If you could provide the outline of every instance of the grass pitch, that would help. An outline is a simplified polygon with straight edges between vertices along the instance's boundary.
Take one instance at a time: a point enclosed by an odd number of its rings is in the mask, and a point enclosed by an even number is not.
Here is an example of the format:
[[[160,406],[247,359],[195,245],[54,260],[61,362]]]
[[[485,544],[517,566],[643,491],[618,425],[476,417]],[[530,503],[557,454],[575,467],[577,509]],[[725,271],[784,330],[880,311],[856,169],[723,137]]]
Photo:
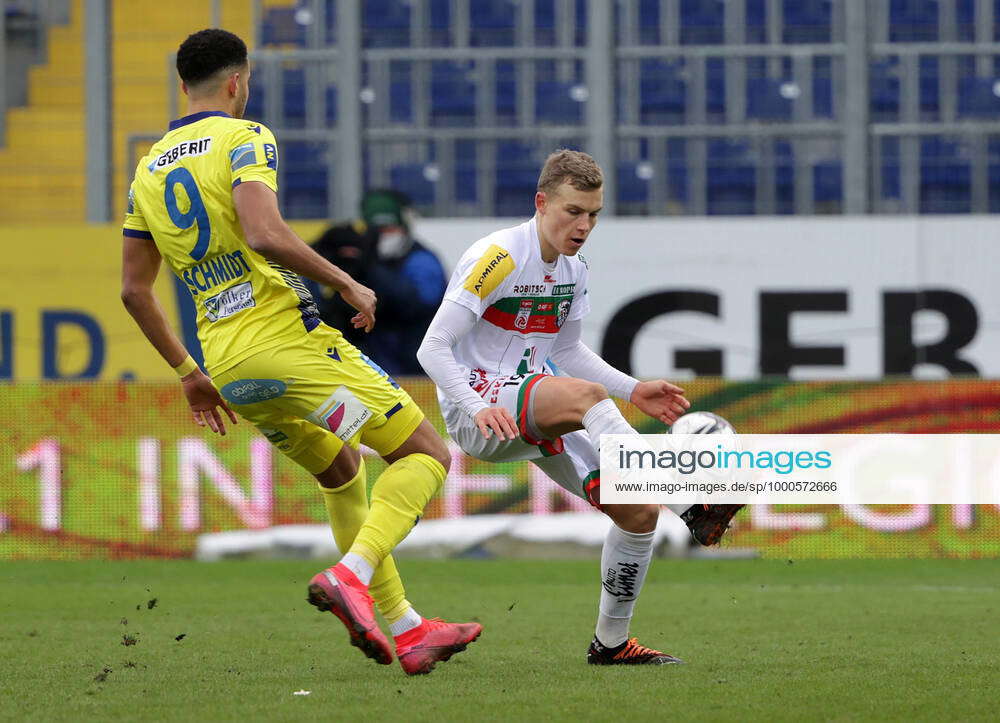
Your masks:
[[[482,638],[429,676],[405,677],[398,665],[378,666],[348,645],[346,632],[332,615],[319,613],[305,602],[306,583],[319,566],[311,562],[154,562],[2,563],[0,575],[0,719],[65,720],[487,720],[718,720],[995,719],[1000,635],[1000,561],[654,561],[631,631],[643,642],[686,659],[685,666],[617,668],[586,666],[584,655],[593,629],[599,585],[597,562],[439,561],[401,561],[410,599],[423,614],[483,622]]]

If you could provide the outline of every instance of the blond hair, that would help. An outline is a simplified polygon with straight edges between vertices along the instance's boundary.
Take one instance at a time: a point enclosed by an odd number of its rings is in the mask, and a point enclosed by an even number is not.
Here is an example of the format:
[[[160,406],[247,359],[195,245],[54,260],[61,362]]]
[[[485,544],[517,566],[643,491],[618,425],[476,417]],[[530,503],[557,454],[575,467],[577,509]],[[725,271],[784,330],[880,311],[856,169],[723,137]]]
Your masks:
[[[548,194],[554,191],[565,182],[569,182],[572,187],[580,191],[591,191],[599,189],[603,186],[603,175],[601,169],[593,158],[586,153],[567,149],[560,149],[549,155],[545,162],[538,180],[537,190]]]

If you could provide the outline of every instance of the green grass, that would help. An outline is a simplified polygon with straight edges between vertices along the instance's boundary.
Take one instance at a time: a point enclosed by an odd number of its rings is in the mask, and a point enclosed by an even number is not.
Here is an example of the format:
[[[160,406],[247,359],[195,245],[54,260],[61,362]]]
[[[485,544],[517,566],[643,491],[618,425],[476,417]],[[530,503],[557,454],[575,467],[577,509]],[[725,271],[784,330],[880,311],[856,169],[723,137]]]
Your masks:
[[[592,632],[599,584],[596,562],[489,561],[401,562],[411,600],[427,615],[479,620],[486,627],[479,641],[428,676],[408,678],[398,666],[377,666],[348,645],[345,631],[332,615],[318,613],[304,601],[306,582],[318,566],[310,562],[158,562],[2,563],[0,577],[0,719],[65,720],[435,720],[719,720],[996,719],[996,665],[1000,655],[1000,561],[895,561],[655,561],[632,626],[640,641],[684,658],[688,665],[641,668],[598,668],[585,665],[584,654]],[[121,645],[125,633],[137,637],[134,647]],[[299,689],[312,691],[308,697],[292,696]],[[94,678],[110,667],[103,682]]]

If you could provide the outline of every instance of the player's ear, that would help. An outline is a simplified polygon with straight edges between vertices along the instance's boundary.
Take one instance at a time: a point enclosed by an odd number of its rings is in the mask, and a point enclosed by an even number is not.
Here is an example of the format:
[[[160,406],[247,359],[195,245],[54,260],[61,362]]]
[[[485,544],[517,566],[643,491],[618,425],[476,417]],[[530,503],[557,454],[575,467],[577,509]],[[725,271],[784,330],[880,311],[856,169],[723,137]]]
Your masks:
[[[190,95],[190,93],[189,89],[187,85],[184,81],[181,81],[181,88],[182,92],[186,95]]]
[[[545,192],[541,191],[537,191],[535,197],[535,207],[537,212],[543,213],[545,212],[547,199]]]
[[[239,89],[240,73],[237,71],[230,76],[227,86],[227,90],[230,97],[236,97],[239,93]]]

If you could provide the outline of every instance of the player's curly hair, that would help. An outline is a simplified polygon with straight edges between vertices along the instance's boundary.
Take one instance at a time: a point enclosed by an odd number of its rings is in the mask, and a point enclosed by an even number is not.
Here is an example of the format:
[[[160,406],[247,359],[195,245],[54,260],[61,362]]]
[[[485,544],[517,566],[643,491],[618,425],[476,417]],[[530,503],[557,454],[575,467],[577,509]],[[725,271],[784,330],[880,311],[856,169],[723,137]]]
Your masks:
[[[568,181],[575,190],[586,191],[597,190],[603,186],[603,175],[599,166],[591,156],[584,152],[567,149],[559,149],[548,156],[542,169],[537,186],[537,190],[548,193],[555,191],[563,183]]]
[[[245,66],[247,62],[247,47],[243,40],[233,33],[217,28],[200,30],[190,35],[179,47],[176,58],[176,65],[179,76],[188,86],[197,85],[209,79],[221,70]]]

